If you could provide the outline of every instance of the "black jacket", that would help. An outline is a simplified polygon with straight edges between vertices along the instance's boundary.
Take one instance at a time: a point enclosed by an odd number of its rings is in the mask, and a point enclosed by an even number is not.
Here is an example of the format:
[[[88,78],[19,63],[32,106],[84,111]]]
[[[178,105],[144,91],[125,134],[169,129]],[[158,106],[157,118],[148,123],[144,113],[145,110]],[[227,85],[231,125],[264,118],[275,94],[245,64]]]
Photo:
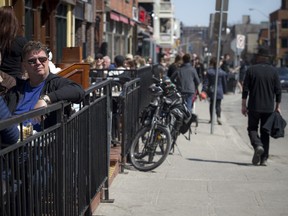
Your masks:
[[[266,122],[263,126],[263,129],[267,131],[266,132],[270,134],[270,136],[276,139],[277,138],[284,137],[285,133],[285,128],[287,124],[285,120],[284,120],[279,112],[273,112]]]
[[[84,97],[85,92],[81,86],[71,80],[67,79],[51,73],[49,73],[48,78],[47,76],[46,82],[42,90],[41,95],[48,95],[51,101],[51,103],[54,103],[62,100],[66,100],[73,103],[79,103]],[[6,102],[11,113],[15,113],[14,112],[20,99],[23,97],[24,93],[24,89],[25,83],[29,81],[29,79],[27,80],[16,79],[16,86],[11,89],[10,90],[6,95],[5,98]]]
[[[10,49],[8,50],[2,51],[2,61],[0,66],[0,70],[1,70],[6,73],[15,78],[17,77],[21,77],[22,75],[21,61],[22,59],[22,50],[24,46],[27,42],[26,38],[21,36],[17,36],[13,41]]]
[[[248,106],[248,110],[261,113],[272,113],[274,110],[274,102],[281,103],[281,88],[279,76],[275,67],[266,63],[259,63],[248,68],[246,72],[245,78],[243,86],[242,99],[247,99],[249,95]]]
[[[41,92],[41,96],[48,95],[52,103],[58,102],[64,100],[74,103],[79,103],[84,97],[85,93],[82,87],[73,81],[59,76],[51,73],[50,72],[47,78],[46,77],[46,82]],[[16,79],[16,83],[17,83],[15,87],[11,88],[5,96],[6,103],[9,109],[12,114],[14,113],[16,109],[20,99],[23,97],[25,84],[27,82],[29,82],[29,79],[27,80]],[[52,115],[45,120],[45,128],[55,123],[56,120],[54,115]]]

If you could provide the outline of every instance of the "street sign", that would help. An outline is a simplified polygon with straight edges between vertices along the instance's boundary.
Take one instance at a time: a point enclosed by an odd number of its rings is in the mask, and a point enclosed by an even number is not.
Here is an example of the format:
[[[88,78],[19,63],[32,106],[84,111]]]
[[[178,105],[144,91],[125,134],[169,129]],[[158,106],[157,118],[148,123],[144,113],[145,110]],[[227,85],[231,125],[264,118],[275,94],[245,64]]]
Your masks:
[[[220,15],[221,16],[219,12],[216,12],[214,15],[214,21],[213,32],[215,36],[218,36],[219,34],[220,19]],[[222,12],[222,26],[221,33],[226,33],[227,24],[227,20],[228,14],[224,12],[223,14]]]
[[[216,4],[215,9],[217,11],[221,11],[221,6],[223,2],[223,11],[228,11],[228,0],[216,0]]]
[[[240,34],[238,34],[237,37],[236,48],[239,49],[244,49],[245,47],[245,36]]]

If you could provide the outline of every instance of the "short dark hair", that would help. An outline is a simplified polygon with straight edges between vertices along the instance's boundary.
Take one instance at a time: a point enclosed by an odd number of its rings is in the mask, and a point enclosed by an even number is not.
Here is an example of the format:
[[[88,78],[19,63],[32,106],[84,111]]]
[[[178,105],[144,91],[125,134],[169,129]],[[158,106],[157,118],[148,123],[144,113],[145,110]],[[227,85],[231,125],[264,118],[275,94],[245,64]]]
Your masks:
[[[210,62],[209,61],[210,66],[212,66],[215,70],[217,66],[217,58],[215,57],[211,57]]]
[[[26,43],[23,48],[22,53],[22,58],[23,60],[26,56],[28,54],[32,51],[41,52],[39,51],[44,51],[46,54],[48,58],[48,51],[47,46],[38,41],[30,41]]]
[[[117,55],[116,57],[115,55],[114,62],[115,63],[117,67],[124,66],[125,59],[124,56],[120,55]]]
[[[191,57],[190,54],[186,53],[188,54],[184,54],[183,58],[182,56],[183,62],[184,63],[189,63],[191,61]]]
[[[181,56],[177,54],[175,57],[175,61],[173,62],[178,62],[182,61],[182,57]]]
[[[101,53],[97,53],[95,57],[95,59],[103,59],[103,55]]]

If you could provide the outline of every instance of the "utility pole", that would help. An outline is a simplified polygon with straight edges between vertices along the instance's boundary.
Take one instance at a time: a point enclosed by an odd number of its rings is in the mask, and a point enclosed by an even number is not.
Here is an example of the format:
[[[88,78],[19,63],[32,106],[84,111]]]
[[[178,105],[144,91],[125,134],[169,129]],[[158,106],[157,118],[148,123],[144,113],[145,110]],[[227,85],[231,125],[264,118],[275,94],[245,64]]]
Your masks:
[[[218,34],[217,54],[217,62],[215,78],[214,90],[213,101],[212,117],[211,122],[211,128],[210,133],[213,134],[214,132],[215,113],[216,107],[217,90],[218,84],[218,78],[220,63],[220,58],[221,40],[222,31],[223,21],[224,21],[223,18],[225,16],[226,18],[226,23],[227,21],[228,2],[228,0],[216,0],[216,5],[215,9],[216,11],[216,15],[219,14],[221,16],[218,16],[220,18],[219,21],[216,20],[217,16],[216,16],[215,17],[215,23],[219,23]],[[225,15],[224,16],[223,14],[225,11]],[[225,31],[226,33],[226,28]]]

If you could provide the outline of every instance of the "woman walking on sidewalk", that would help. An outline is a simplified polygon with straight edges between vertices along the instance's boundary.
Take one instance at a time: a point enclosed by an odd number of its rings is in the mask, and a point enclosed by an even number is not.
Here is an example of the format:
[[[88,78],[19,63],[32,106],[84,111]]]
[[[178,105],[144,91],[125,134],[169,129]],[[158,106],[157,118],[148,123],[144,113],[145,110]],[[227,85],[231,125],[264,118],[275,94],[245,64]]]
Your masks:
[[[217,67],[217,61],[215,57],[212,57],[210,61],[210,65],[208,71],[207,69],[207,74],[205,79],[204,79],[202,91],[206,92],[209,98],[210,103],[209,107],[210,115],[210,119],[209,123],[213,122],[212,121],[213,104],[214,98],[215,82]],[[223,96],[226,91],[226,72],[224,72],[220,67],[218,70],[218,82],[216,91],[216,107],[217,123],[222,126],[221,115],[221,102],[223,98]]]

